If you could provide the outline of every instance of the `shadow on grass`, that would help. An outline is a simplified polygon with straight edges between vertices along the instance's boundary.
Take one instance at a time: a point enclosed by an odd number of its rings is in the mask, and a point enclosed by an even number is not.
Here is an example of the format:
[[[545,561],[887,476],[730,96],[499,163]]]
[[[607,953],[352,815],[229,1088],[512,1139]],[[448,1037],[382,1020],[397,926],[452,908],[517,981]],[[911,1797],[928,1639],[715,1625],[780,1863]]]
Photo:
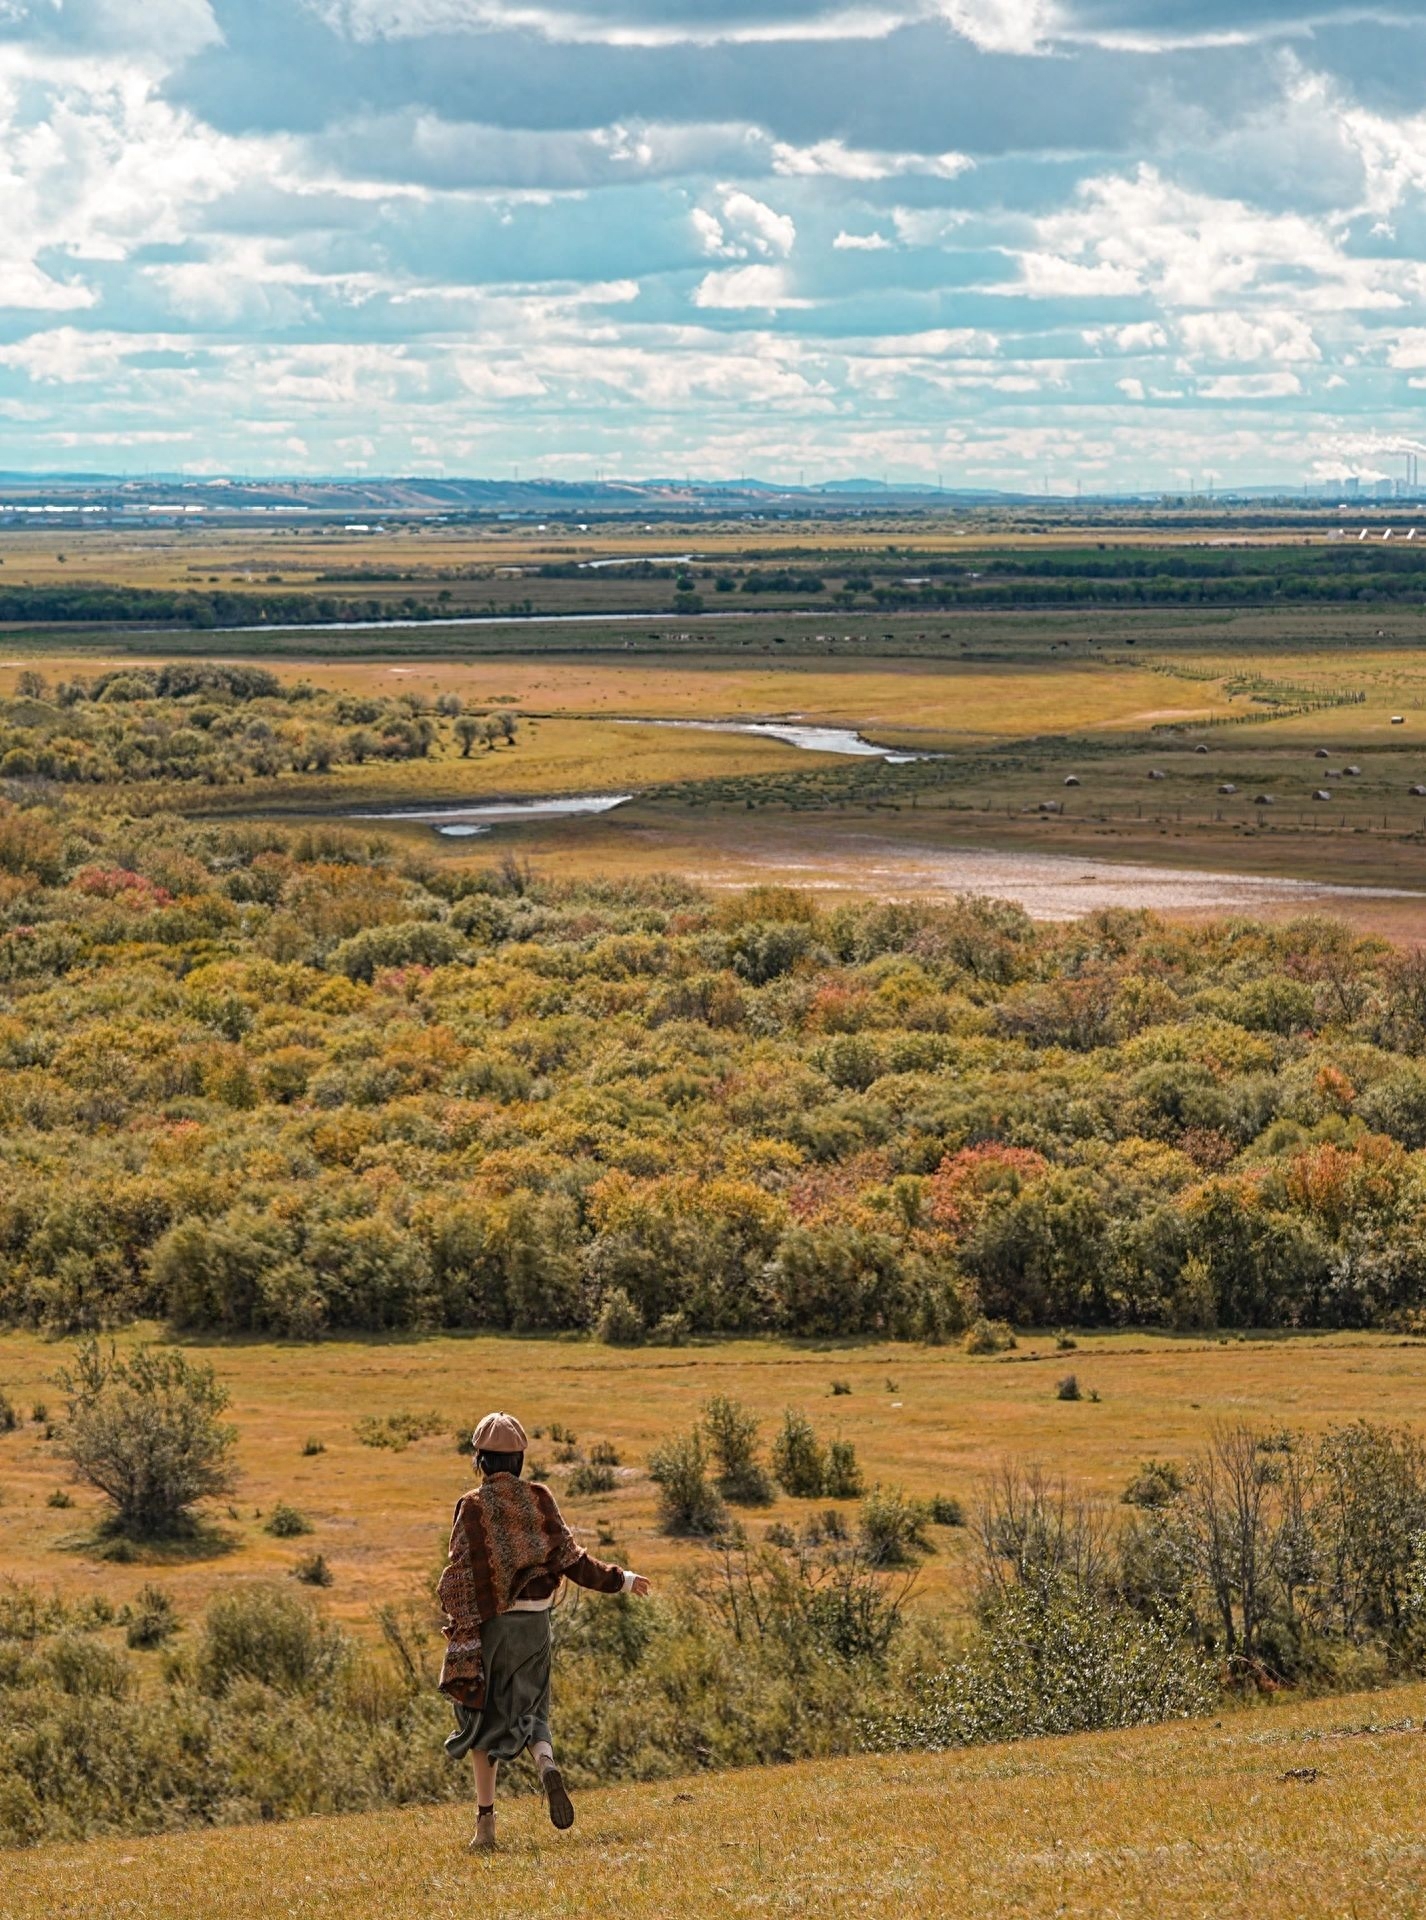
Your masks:
[[[88,1532],[68,1536],[57,1543],[61,1549],[112,1564],[163,1567],[220,1558],[237,1551],[243,1544],[242,1534],[206,1519],[194,1519],[180,1529],[160,1536],[141,1536],[127,1533],[110,1523],[101,1523]]]

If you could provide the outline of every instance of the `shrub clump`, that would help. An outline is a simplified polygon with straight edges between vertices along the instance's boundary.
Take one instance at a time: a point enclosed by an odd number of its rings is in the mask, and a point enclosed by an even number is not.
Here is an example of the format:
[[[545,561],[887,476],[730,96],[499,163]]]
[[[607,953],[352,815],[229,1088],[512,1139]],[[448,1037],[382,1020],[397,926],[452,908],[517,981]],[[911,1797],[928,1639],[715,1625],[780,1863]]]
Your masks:
[[[277,1538],[292,1538],[312,1532],[311,1524],[299,1510],[284,1502],[277,1502],[265,1524],[265,1531]]]
[[[576,1465],[570,1473],[566,1484],[570,1494],[575,1497],[605,1494],[614,1490],[616,1486],[615,1472],[611,1465],[591,1460]]]
[[[759,1457],[760,1431],[756,1418],[737,1401],[720,1394],[709,1399],[703,1408],[703,1426],[715,1467],[715,1484],[720,1495],[730,1503],[749,1506],[766,1506],[773,1500],[773,1485]]]
[[[72,1368],[59,1375],[68,1396],[68,1418],[61,1445],[77,1473],[110,1501],[115,1531],[136,1538],[169,1536],[192,1527],[192,1508],[202,1500],[231,1491],[235,1483],[232,1453],[236,1431],[219,1420],[230,1399],[210,1367],[190,1362],[184,1355],[143,1346],[123,1360],[112,1345],[106,1355],[92,1339],[80,1348]]]
[[[1014,1332],[1005,1321],[991,1319],[981,1316],[976,1319],[966,1333],[963,1340],[964,1351],[970,1355],[985,1355],[996,1354],[1016,1348],[1017,1342]]]
[[[321,1618],[309,1604],[276,1585],[259,1584],[219,1596],[209,1608],[196,1662],[198,1685],[209,1694],[220,1698],[243,1679],[289,1694],[313,1692],[328,1685],[351,1658],[351,1647],[340,1631]]]
[[[800,1498],[821,1498],[826,1488],[827,1456],[807,1417],[794,1409],[787,1409],[784,1414],[782,1426],[774,1443],[772,1457],[773,1472],[778,1482],[789,1495]]]
[[[439,1415],[434,1413],[395,1412],[379,1416],[364,1416],[355,1423],[354,1432],[359,1442],[365,1446],[400,1451],[417,1441],[441,1430],[444,1423]]]
[[[660,1523],[666,1533],[684,1536],[707,1536],[721,1533],[726,1524],[726,1511],[722,1498],[707,1478],[707,1458],[700,1429],[696,1427],[687,1433],[671,1438],[649,1456],[649,1474],[659,1488]]]
[[[930,1544],[924,1531],[928,1516],[924,1506],[905,1497],[899,1489],[885,1488],[878,1483],[862,1502],[859,1518],[859,1536],[864,1551],[873,1566],[903,1566],[917,1554],[929,1550]]]
[[[642,1315],[626,1290],[622,1288],[614,1288],[605,1299],[596,1324],[596,1338],[605,1345],[632,1347],[643,1343],[646,1330]]]
[[[966,1655],[920,1687],[913,1707],[888,1716],[873,1733],[872,1745],[935,1750],[977,1743],[1120,1728],[1212,1712],[1219,1698],[1215,1674],[1206,1657],[1164,1623],[1150,1620],[1102,1594],[1092,1595],[1064,1579],[1012,1586],[986,1610],[979,1635]]]
[[[179,1621],[174,1601],[167,1591],[147,1583],[140,1591],[128,1614],[125,1636],[126,1645],[131,1649],[148,1650],[163,1645],[178,1629]]]

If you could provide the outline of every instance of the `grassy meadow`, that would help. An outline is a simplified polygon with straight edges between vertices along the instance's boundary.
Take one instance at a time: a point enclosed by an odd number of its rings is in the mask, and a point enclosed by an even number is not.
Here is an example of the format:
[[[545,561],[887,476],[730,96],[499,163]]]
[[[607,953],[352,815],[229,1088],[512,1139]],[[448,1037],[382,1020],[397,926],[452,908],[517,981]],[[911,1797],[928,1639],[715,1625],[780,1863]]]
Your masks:
[[[743,1771],[581,1794],[574,1830],[554,1835],[536,1798],[506,1804],[495,1855],[467,1857],[470,1809],[452,1806],[59,1847],[0,1856],[0,1910],[8,1920],[265,1920],[273,1913],[361,1920],[461,1920],[474,1909],[551,1920],[574,1912],[598,1920],[664,1920],[672,1912],[695,1915],[915,1913],[947,1920],[1103,1920],[1339,1920],[1348,1915],[1420,1916],[1426,1909],[1420,1803],[1426,1790],[1426,1687],[1416,1686],[1163,1726],[935,1755],[862,1758],[779,1769],[772,1792],[765,1773]]]
[[[1389,1422],[1413,1422],[1426,1394],[1426,1342],[1355,1333],[1233,1338],[1117,1333],[1081,1335],[1075,1352],[1059,1352],[1051,1335],[1027,1335],[1010,1355],[973,1358],[952,1347],[730,1340],[677,1349],[614,1349],[583,1340],[435,1336],[409,1341],[184,1344],[213,1365],[231,1392],[240,1479],[230,1512],[216,1511],[217,1536],[196,1550],[158,1550],[121,1566],[100,1560],[91,1540],[100,1505],[93,1493],[72,1486],[54,1446],[32,1420],[0,1439],[0,1562],[8,1576],[77,1598],[98,1583],[120,1604],[157,1576],[189,1617],[229,1581],[285,1575],[300,1553],[321,1551],[334,1571],[329,1607],[357,1629],[369,1629],[375,1605],[415,1597],[439,1560],[450,1509],[472,1472],[454,1437],[492,1406],[515,1410],[534,1433],[530,1458],[545,1465],[557,1492],[569,1473],[547,1431],[553,1423],[573,1430],[581,1449],[611,1441],[623,1461],[614,1493],[564,1499],[589,1548],[659,1578],[698,1564],[704,1549],[662,1534],[646,1463],[652,1447],[692,1422],[707,1397],[727,1393],[758,1415],[769,1442],[786,1407],[803,1410],[823,1436],[852,1439],[868,1483],[892,1484],[921,1499],[949,1493],[973,1508],[978,1484],[1003,1461],[1042,1462],[1086,1493],[1112,1504],[1145,1456],[1187,1459],[1218,1424],[1242,1421],[1315,1430],[1365,1414]],[[54,1376],[68,1345],[13,1331],[0,1336],[0,1385],[25,1415],[37,1401],[61,1412]],[[967,1542],[960,1530],[937,1527],[917,1584],[922,1604],[959,1606],[964,1596]],[[438,1415],[439,1430],[398,1452],[361,1445],[355,1423],[397,1412]],[[798,1528],[828,1503],[779,1499],[746,1517],[755,1538],[779,1523]],[[314,1529],[296,1541],[273,1539],[264,1523],[278,1501],[297,1507]],[[1070,1371],[1099,1401],[1060,1402],[1055,1386]],[[46,1504],[57,1487],[72,1492],[72,1509]],[[309,1438],[326,1450],[304,1457]]]

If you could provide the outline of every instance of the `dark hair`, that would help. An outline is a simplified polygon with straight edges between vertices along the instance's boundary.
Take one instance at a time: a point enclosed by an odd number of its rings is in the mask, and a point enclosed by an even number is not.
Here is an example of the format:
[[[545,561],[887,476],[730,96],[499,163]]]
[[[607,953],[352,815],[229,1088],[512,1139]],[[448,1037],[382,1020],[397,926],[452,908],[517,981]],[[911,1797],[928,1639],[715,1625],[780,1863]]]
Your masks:
[[[524,1453],[520,1451],[511,1452],[480,1450],[476,1456],[477,1464],[484,1474],[508,1473],[518,1478],[523,1470]]]

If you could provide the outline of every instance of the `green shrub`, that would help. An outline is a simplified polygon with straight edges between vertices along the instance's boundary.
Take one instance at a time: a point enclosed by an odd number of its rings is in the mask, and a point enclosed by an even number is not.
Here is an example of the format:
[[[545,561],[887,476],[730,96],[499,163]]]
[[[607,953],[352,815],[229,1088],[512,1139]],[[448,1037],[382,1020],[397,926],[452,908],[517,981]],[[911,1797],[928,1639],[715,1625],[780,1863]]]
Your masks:
[[[921,1504],[907,1499],[899,1489],[885,1488],[879,1484],[862,1500],[859,1517],[859,1538],[868,1559],[875,1566],[897,1566],[906,1564],[916,1553],[928,1550],[930,1544],[924,1532],[928,1512]]]
[[[72,1496],[65,1489],[55,1489],[47,1497],[46,1504],[49,1508],[61,1510],[71,1509],[75,1504]]]
[[[393,925],[369,927],[341,942],[331,954],[329,966],[354,981],[370,983],[377,972],[409,966],[440,967],[468,954],[467,942],[457,928],[434,921],[412,921]]]
[[[366,1446],[400,1452],[415,1442],[439,1431],[444,1423],[437,1413],[395,1412],[384,1415],[363,1416],[355,1424],[353,1430],[358,1441]]]
[[[334,1577],[324,1555],[318,1551],[299,1558],[292,1568],[292,1577],[302,1583],[322,1588],[331,1587]]]
[[[641,1313],[625,1289],[617,1287],[608,1294],[601,1308],[596,1325],[596,1337],[601,1343],[613,1346],[633,1347],[642,1344],[645,1337],[645,1324]]]
[[[19,1426],[19,1416],[13,1403],[4,1392],[0,1389],[0,1433],[12,1432]]]
[[[179,1622],[174,1600],[166,1591],[147,1583],[140,1591],[130,1611],[125,1633],[126,1645],[132,1649],[152,1649],[165,1643],[178,1630]]]
[[[817,1498],[822,1496],[826,1484],[827,1457],[806,1415],[789,1408],[784,1414],[782,1426],[773,1445],[772,1465],[775,1478],[787,1494],[801,1498]]]
[[[966,1333],[963,1340],[964,1351],[971,1355],[995,1354],[1016,1348],[1017,1343],[1014,1333],[1006,1322],[987,1318],[983,1316],[976,1319]]]
[[[828,1444],[822,1493],[834,1499],[857,1498],[864,1490],[864,1482],[853,1443],[838,1438]]]
[[[707,1460],[700,1430],[695,1427],[689,1433],[671,1438],[649,1456],[649,1474],[659,1488],[660,1525],[666,1533],[684,1536],[703,1536],[721,1533],[727,1518],[722,1499],[707,1478]]]
[[[703,1410],[703,1424],[715,1468],[717,1490],[729,1503],[752,1506],[766,1506],[773,1500],[773,1486],[759,1458],[760,1433],[757,1419],[740,1403],[722,1394],[708,1399]]]
[[[1123,1504],[1149,1509],[1161,1509],[1167,1507],[1183,1492],[1185,1483],[1181,1470],[1173,1462],[1145,1459],[1120,1496]]]
[[[194,1363],[181,1354],[141,1346],[126,1360],[111,1346],[106,1357],[94,1340],[81,1346],[72,1368],[59,1375],[68,1396],[69,1419],[61,1443],[76,1471],[110,1501],[116,1530],[137,1537],[163,1537],[191,1526],[191,1510],[200,1500],[232,1490],[234,1430],[218,1420],[230,1398],[209,1367]]]
[[[566,1483],[569,1493],[575,1497],[598,1495],[613,1491],[617,1484],[613,1466],[591,1461],[576,1466],[569,1475]]]
[[[928,1517],[932,1523],[951,1528],[961,1528],[967,1523],[963,1503],[955,1496],[938,1495],[931,1499],[927,1507]]]
[[[1213,1669],[1200,1651],[1178,1638],[1166,1624],[1147,1621],[1116,1601],[1056,1581],[1042,1586],[1016,1586],[993,1604],[968,1654],[919,1688],[915,1706],[886,1716],[872,1732],[873,1745],[920,1750],[1138,1725],[1211,1713],[1220,1698]]]
[[[852,1387],[850,1382],[844,1379],[834,1379],[831,1383],[831,1393],[834,1397],[843,1396],[849,1396],[852,1392]]]
[[[303,1445],[301,1452],[303,1457],[314,1457],[325,1452],[325,1444],[320,1438],[313,1436],[308,1436]],[[462,1448],[468,1445],[468,1439],[462,1436]]]
[[[196,1659],[197,1681],[205,1692],[222,1698],[238,1681],[249,1680],[292,1694],[314,1691],[330,1682],[349,1657],[350,1649],[340,1632],[322,1620],[310,1605],[277,1586],[263,1583],[220,1595],[209,1607]]]
[[[312,1532],[311,1523],[295,1508],[284,1502],[278,1502],[274,1507],[265,1524],[265,1531],[278,1538],[292,1538]]]
[[[589,1460],[592,1465],[614,1468],[621,1464],[620,1454],[616,1446],[608,1441],[599,1441],[592,1445],[589,1452]]]
[[[1056,1385],[1056,1398],[1062,1401],[1078,1401],[1083,1397],[1081,1389],[1076,1375],[1072,1373],[1060,1379]]]
[[[687,1344],[692,1332],[692,1324],[688,1314],[680,1308],[661,1315],[650,1330],[648,1336],[649,1343],[656,1346],[678,1348]]]

